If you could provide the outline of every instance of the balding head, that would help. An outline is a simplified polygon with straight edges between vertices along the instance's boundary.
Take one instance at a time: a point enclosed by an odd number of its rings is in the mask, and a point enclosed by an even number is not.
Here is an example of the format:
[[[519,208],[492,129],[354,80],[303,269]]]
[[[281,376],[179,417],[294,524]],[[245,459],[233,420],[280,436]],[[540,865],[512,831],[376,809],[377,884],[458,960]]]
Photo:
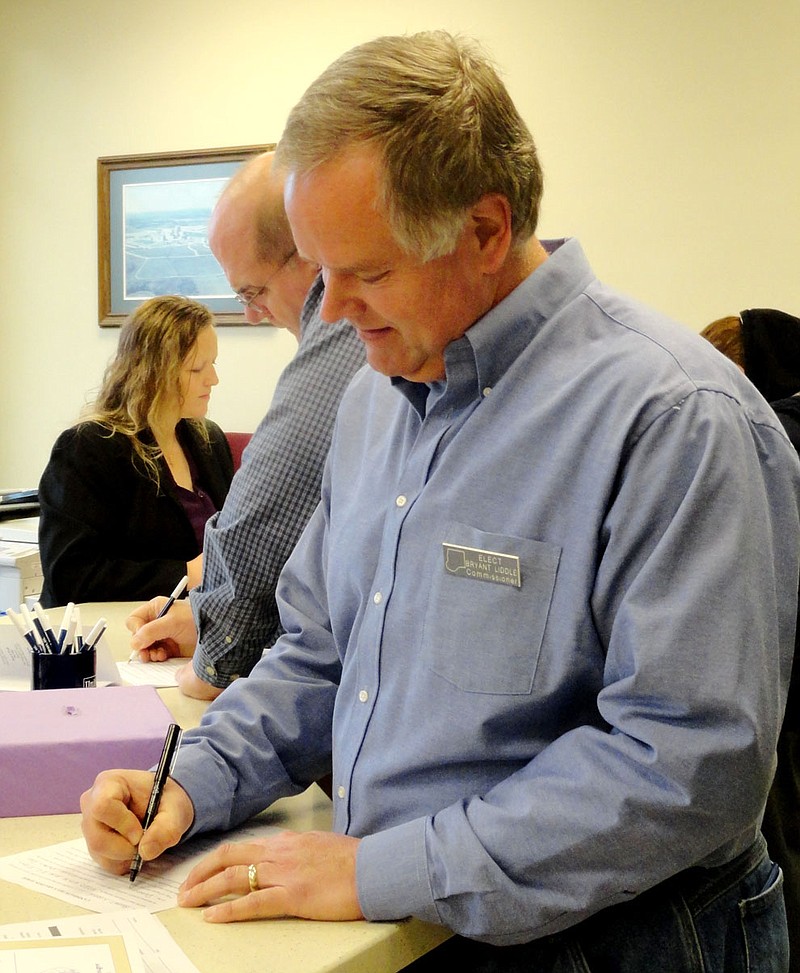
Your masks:
[[[253,290],[254,294],[269,281],[267,292],[245,311],[248,320],[254,323],[265,318],[278,326],[287,328],[299,337],[301,309],[306,295],[316,274],[316,268],[293,257],[295,247],[283,200],[284,175],[274,163],[274,152],[266,152],[255,157],[240,167],[228,183],[216,205],[209,224],[209,244],[233,289],[238,292]]]
[[[223,250],[233,237],[247,240],[256,258],[261,261],[281,262],[293,248],[291,229],[285,214],[283,199],[284,176],[274,165],[274,152],[270,151],[259,155],[245,163],[232,177],[219,199],[212,215],[209,230],[209,240],[213,251]]]

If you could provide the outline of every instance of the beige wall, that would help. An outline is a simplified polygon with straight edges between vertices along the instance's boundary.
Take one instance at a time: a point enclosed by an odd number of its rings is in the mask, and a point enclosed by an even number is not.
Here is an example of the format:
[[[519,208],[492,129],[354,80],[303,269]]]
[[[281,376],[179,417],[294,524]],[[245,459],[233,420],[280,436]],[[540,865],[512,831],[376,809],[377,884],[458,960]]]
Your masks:
[[[636,0],[414,0],[390,4],[349,0],[137,0],[0,0],[0,487],[35,485],[58,430],[69,424],[98,381],[118,334],[96,326],[96,158],[101,156],[259,143],[277,140],[288,110],[315,75],[344,49],[378,34],[442,27],[479,37],[495,57],[540,146],[547,177],[541,236],[577,234],[601,277],[698,329],[714,317],[755,305],[800,311],[798,272],[800,221],[800,58],[800,4],[795,0],[676,0],[668,4]],[[276,378],[294,348],[286,333],[233,327],[220,332],[220,383],[211,413],[227,429],[252,429],[268,406]]]

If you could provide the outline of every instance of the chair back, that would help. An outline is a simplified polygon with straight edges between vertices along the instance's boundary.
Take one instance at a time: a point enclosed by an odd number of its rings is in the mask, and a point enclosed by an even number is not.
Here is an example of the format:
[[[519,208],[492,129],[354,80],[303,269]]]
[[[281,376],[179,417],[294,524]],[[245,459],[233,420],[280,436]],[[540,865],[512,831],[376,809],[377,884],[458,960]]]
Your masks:
[[[252,433],[234,432],[226,432],[226,437],[228,440],[233,458],[235,471],[239,469],[244,448],[249,442],[252,437]]]

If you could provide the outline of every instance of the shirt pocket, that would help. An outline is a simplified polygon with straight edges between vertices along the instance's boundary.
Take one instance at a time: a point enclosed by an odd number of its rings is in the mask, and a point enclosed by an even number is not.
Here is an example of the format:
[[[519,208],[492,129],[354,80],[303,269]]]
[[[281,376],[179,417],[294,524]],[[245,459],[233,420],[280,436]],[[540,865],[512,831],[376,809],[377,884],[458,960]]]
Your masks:
[[[550,543],[488,532],[452,521],[447,524],[439,550],[432,553],[435,558],[423,630],[425,653],[432,671],[461,690],[474,693],[523,695],[531,692],[555,585],[561,549]]]

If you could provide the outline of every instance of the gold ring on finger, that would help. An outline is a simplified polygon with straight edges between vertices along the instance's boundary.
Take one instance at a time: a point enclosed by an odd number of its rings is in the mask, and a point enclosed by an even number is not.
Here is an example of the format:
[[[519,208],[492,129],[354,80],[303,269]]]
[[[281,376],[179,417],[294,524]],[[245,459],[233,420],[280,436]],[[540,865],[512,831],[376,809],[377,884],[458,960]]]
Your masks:
[[[249,887],[251,892],[259,891],[259,887],[257,877],[257,868],[256,864],[250,864],[247,871]]]

